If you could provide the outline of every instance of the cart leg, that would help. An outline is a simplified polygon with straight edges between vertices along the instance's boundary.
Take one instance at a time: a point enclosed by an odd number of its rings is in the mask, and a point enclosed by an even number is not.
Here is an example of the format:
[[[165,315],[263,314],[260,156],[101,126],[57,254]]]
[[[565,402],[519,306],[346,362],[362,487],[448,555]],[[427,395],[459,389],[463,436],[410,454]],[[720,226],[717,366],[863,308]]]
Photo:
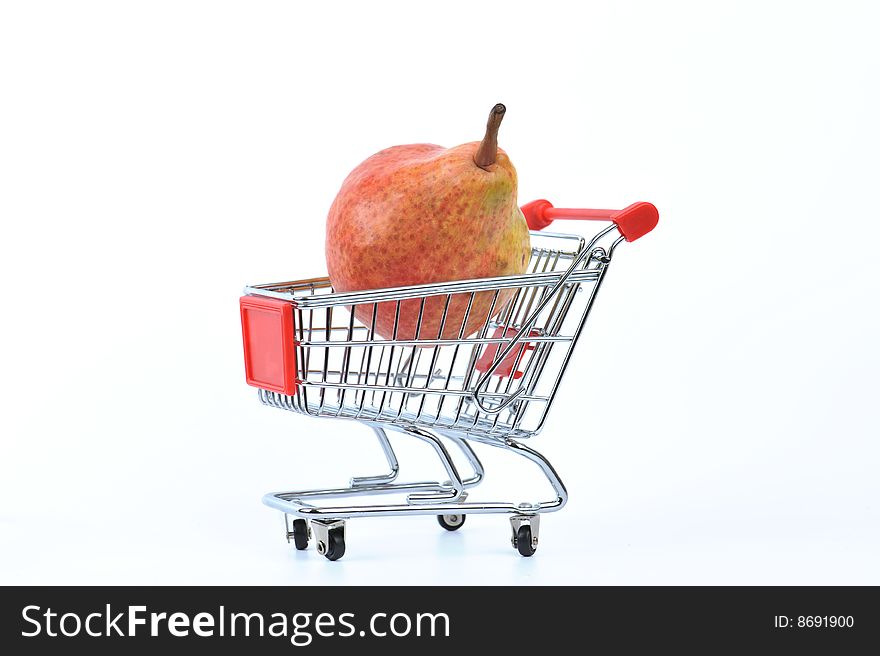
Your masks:
[[[350,486],[354,488],[379,484],[388,484],[397,480],[399,472],[399,462],[385,430],[378,426],[372,426],[375,433],[385,455],[391,471],[387,474],[372,476],[354,477],[350,478]],[[474,487],[481,482],[485,472],[481,462],[472,448],[464,439],[449,435],[444,435],[462,451],[473,471],[473,475],[461,480],[465,488]],[[441,456],[445,468],[446,464]]]
[[[567,504],[568,493],[558,474],[548,460],[540,453],[513,439],[508,438],[503,441],[505,447],[535,463],[541,470],[550,483],[556,495],[556,500],[552,502],[544,502],[537,504],[519,504],[519,508],[537,510],[558,510]]]
[[[465,487],[472,487],[478,485],[482,480],[485,472],[482,464],[474,450],[466,440],[450,434],[445,436],[451,441],[456,444],[466,457],[471,468],[473,469],[474,475],[467,479],[463,480]]]
[[[439,437],[428,430],[414,427],[408,427],[404,429],[406,433],[431,444],[443,464],[449,478],[449,491],[437,492],[415,493],[408,495],[407,500],[410,504],[428,503],[438,501],[455,501],[461,498],[465,488],[460,475],[448,452]]]
[[[484,469],[481,462],[473,449],[465,440],[452,435],[444,435],[451,441],[457,445],[467,459],[474,472],[473,476],[463,481],[465,487],[468,488],[478,485],[482,480],[484,475]],[[440,526],[449,531],[455,531],[462,527],[466,519],[466,514],[462,513],[441,514],[436,517]],[[463,492],[458,501],[463,502],[466,500],[467,492]]]
[[[522,556],[527,557],[534,555],[538,546],[540,522],[540,515],[536,513],[542,508],[553,508],[557,510],[561,508],[567,503],[568,495],[567,490],[550,462],[540,453],[508,437],[505,441],[507,447],[538,465],[552,486],[557,496],[556,502],[551,504],[543,503],[539,504],[525,503],[518,504],[521,513],[511,516],[512,540],[512,545]]]
[[[353,487],[390,483],[396,480],[399,472],[399,463],[385,431],[381,428],[377,426],[371,426],[378,439],[390,468],[390,473],[376,476],[352,477],[350,480],[350,486]]]

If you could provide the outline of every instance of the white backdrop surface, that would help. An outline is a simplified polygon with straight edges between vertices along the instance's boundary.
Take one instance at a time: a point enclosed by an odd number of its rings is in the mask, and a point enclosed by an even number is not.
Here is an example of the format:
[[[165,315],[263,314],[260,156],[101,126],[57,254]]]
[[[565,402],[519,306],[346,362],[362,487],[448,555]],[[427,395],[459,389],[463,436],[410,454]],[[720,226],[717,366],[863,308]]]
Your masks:
[[[876,407],[880,362],[878,164],[877,10],[872,3],[740,2],[443,3],[35,2],[0,7],[0,272],[6,285],[0,332],[0,583],[557,584],[880,584],[880,424]],[[545,431],[530,443],[553,460],[571,492],[567,508],[543,519],[539,553],[525,560],[509,547],[509,524],[502,516],[471,517],[461,532],[445,533],[431,517],[351,521],[346,558],[336,563],[286,546],[279,514],[259,504],[263,492],[341,483],[382,469],[382,458],[368,429],[353,424],[315,420],[263,407],[244,383],[237,299],[244,284],[323,275],[324,216],[345,174],[369,154],[396,143],[431,142],[450,146],[480,138],[488,109],[499,100],[509,107],[499,140],[519,169],[521,202],[546,197],[559,206],[621,207],[639,199],[656,203],[662,219],[654,234],[619,249]],[[486,448],[486,496],[524,500],[548,493],[526,467]],[[398,440],[404,476],[440,476],[426,446]]]

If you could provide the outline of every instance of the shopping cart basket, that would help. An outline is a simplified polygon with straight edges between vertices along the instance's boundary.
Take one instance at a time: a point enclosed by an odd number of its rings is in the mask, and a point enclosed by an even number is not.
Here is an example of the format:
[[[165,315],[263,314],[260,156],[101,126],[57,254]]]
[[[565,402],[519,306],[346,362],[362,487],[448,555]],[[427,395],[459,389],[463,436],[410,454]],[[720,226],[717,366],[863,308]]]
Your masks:
[[[509,513],[513,545],[524,557],[533,555],[537,547],[540,514],[560,510],[567,502],[567,491],[548,459],[521,442],[541,431],[613,254],[621,241],[633,241],[653,229],[659,219],[655,206],[640,202],[621,210],[559,209],[542,199],[522,207],[532,233],[532,256],[526,274],[342,293],[334,291],[328,278],[248,286],[240,301],[247,383],[257,387],[262,404],[315,417],[355,420],[372,428],[391,469],[387,474],[352,478],[348,487],[265,494],[263,503],[284,513],[286,538],[303,550],[314,537],[318,552],[333,561],[345,553],[345,519],[357,517],[434,514],[445,529],[457,530],[471,513]],[[549,481],[556,496],[543,502],[480,502],[468,500],[469,491],[481,482],[485,471],[470,442],[492,445],[523,457],[537,465]],[[397,483],[399,465],[388,436],[389,429],[428,442],[440,460],[449,480]],[[402,313],[419,311],[415,332],[384,339],[377,334],[375,316],[391,307],[398,319]],[[581,236],[537,232],[557,219],[587,219],[613,222],[588,241]],[[315,505],[316,500],[385,494],[407,494],[399,503]],[[426,303],[442,305],[439,330],[421,330]],[[461,452],[471,471],[464,477],[450,454],[450,446]],[[465,334],[476,308],[485,315],[476,333]],[[362,323],[355,316],[374,318]]]

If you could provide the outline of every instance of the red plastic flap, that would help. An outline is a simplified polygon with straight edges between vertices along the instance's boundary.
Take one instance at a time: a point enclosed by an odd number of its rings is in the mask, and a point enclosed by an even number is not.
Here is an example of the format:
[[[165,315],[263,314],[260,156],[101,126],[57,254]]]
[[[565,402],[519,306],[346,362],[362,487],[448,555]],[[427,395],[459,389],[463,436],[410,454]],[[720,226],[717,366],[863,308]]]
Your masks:
[[[289,302],[261,296],[245,296],[240,298],[240,306],[246,378],[248,384],[256,387],[289,395],[294,394],[296,389],[296,366],[294,332],[293,307]]]
[[[502,377],[509,377],[513,371],[513,379],[519,379],[524,375],[522,371],[514,371],[525,353],[530,350],[535,350],[534,343],[524,342],[514,347],[492,374]],[[507,344],[503,343],[499,344],[489,344],[483,353],[477,361],[475,366],[478,371],[485,372],[491,368],[500,350],[506,348]],[[491,338],[513,338],[519,331],[515,328],[507,328],[506,334],[500,325],[494,332]],[[531,330],[529,336],[539,336],[538,331]]]

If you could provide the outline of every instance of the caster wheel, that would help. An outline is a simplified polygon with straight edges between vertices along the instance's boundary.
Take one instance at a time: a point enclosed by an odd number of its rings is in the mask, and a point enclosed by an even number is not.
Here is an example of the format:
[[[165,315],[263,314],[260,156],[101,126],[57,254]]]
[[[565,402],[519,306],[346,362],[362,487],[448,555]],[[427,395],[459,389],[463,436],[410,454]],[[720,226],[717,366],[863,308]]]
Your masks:
[[[519,526],[516,536],[516,548],[521,555],[525,557],[530,557],[536,552],[536,548],[532,543],[532,536],[531,527],[526,524]]]
[[[303,550],[307,549],[309,541],[309,532],[306,520],[298,518],[298,519],[293,520],[292,532],[295,546],[297,550]]]
[[[327,544],[322,551],[320,543],[318,549],[328,560],[333,561],[339,560],[345,553],[345,547],[344,534],[342,529],[333,529],[328,532]]]
[[[449,531],[455,531],[462,527],[466,519],[466,515],[462,514],[449,514],[445,515],[438,515],[437,519],[440,526]]]

